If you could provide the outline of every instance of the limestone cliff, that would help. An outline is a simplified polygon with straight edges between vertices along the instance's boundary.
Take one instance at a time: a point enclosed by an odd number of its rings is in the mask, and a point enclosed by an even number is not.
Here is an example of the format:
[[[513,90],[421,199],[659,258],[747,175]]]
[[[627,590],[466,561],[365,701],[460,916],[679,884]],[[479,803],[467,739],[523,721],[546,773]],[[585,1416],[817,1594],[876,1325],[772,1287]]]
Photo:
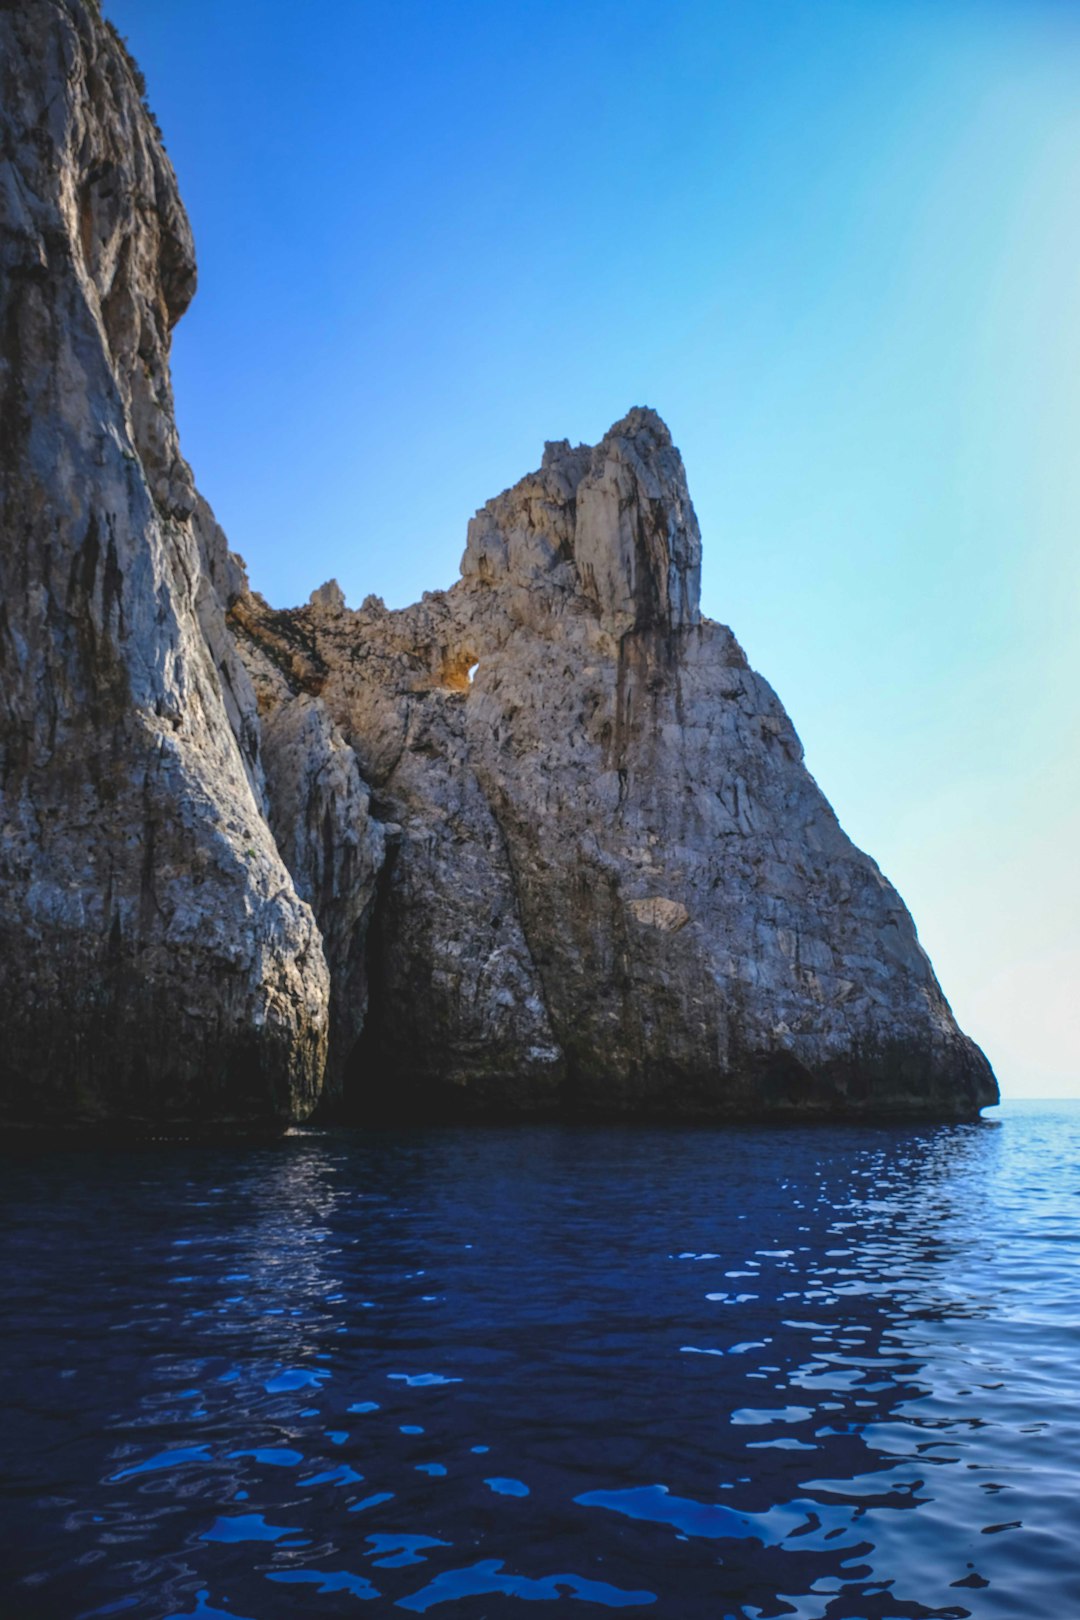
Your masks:
[[[251,591],[179,452],[168,370],[170,333],[195,289],[190,229],[133,64],[90,0],[0,2],[0,1124],[281,1125],[323,1102],[332,1116],[654,1112],[726,1118],[773,1112],[970,1115],[997,1095],[986,1059],[957,1028],[901,901],[870,859],[851,846],[807,770],[791,722],[727,629],[699,614],[700,537],[679,454],[653,411],[635,409],[594,447],[549,444],[541,468],[482,509],[471,524],[459,583],[397,613],[371,597],[353,612],[331,581],[299,609],[275,611]]]
[[[265,821],[254,697],[223,620],[229,565],[224,542],[179,453],[168,373],[170,332],[195,290],[193,245],[171,167],[141,97],[134,66],[93,5],[77,0],[28,0],[0,7],[0,534],[0,1120],[67,1126],[117,1119],[148,1124],[280,1123],[311,1110],[320,1086],[328,1033],[328,974],[310,909],[298,898]]]
[[[769,685],[751,670],[732,632],[699,614],[700,537],[680,458],[661,419],[637,408],[594,448],[549,444],[540,470],[485,506],[471,523],[459,584],[399,613],[370,598],[354,613],[331,586],[301,609],[277,614],[250,593],[236,600],[231,618],[266,713],[317,690],[371,787],[376,813],[400,828],[381,890],[371,951],[372,1003],[353,1075],[353,1102],[362,1110],[657,1112],[731,1117],[772,1111],[970,1114],[997,1095],[986,1059],[957,1028],[903,903],[870,859],[852,846],[804,765],[798,737]]]

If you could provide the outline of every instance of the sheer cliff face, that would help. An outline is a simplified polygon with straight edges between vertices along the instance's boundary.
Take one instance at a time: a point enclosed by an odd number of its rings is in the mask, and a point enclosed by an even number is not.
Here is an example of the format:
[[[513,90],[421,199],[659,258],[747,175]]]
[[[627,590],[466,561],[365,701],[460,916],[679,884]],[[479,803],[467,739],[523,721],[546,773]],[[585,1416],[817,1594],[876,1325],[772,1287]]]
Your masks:
[[[264,709],[272,715],[292,691],[316,691],[357,756],[379,814],[397,825],[373,928],[371,1006],[353,1082],[358,1105],[501,1110],[657,1111],[722,1116],[776,1110],[970,1113],[997,1095],[985,1058],[957,1028],[902,902],[871,860],[853,847],[803,764],[799,740],[769,685],[752,671],[730,631],[699,616],[700,540],[680,458],[656,414],[635,409],[593,449],[549,444],[541,469],[489,504],[472,521],[459,584],[399,613],[370,600],[354,613],[327,587],[303,609],[274,614],[256,596],[240,598],[232,615]]]
[[[178,1124],[280,1122],[313,1106],[326,1050],[328,977],[311,911],[298,898],[264,819],[253,694],[225,627],[221,597],[229,567],[225,545],[179,454],[167,369],[170,332],[196,284],[191,238],[173,175],[120,44],[83,0],[29,0],[0,8],[0,207],[2,214],[0,425],[0,1118],[68,1125],[115,1117]]]
[[[549,444],[540,470],[488,504],[471,523],[460,582],[399,613],[371,598],[353,613],[331,583],[298,610],[275,612],[251,592],[179,453],[168,375],[169,334],[195,288],[192,243],[173,177],[126,53],[87,0],[0,0],[0,966],[0,1124],[276,1125],[310,1112],[318,1096],[356,1113],[659,1112],[722,1117],[766,1112],[885,1111],[967,1116],[997,1096],[986,1060],[957,1029],[899,897],[845,836],[805,768],[791,724],[728,630],[699,616],[700,538],[679,455],[655,413],[635,409],[594,448]]]

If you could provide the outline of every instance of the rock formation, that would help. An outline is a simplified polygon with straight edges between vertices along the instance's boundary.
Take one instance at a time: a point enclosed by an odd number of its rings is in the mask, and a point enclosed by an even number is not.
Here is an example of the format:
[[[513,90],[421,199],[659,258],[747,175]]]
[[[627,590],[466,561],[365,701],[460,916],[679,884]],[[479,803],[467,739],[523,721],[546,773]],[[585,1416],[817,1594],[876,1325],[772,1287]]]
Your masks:
[[[865,1111],[970,1114],[997,1094],[984,1056],[957,1028],[903,903],[874,863],[851,844],[804,765],[798,738],[770,686],[751,670],[732,632],[699,614],[700,539],[680,457],[657,414],[635,409],[594,448],[548,444],[541,469],[484,507],[471,524],[459,584],[398,613],[371,599],[351,613],[333,584],[299,610],[275,613],[251,593],[239,595],[230,613],[264,713],[272,719],[314,691],[357,758],[378,816],[396,826],[369,949],[373,992],[363,1039],[353,1056],[352,1103],[362,1110],[657,1112],[708,1116]]]
[[[351,612],[332,581],[301,608],[276,612],[251,591],[179,454],[168,374],[169,333],[195,288],[188,224],[131,60],[88,0],[29,0],[0,10],[3,245],[0,512],[0,1119],[22,1123],[268,1124],[306,1115],[319,1097],[340,1116],[647,1112],[725,1118],[775,1112],[970,1115],[997,1095],[986,1059],[957,1028],[902,903],[871,860],[852,847],[807,771],[791,722],[727,629],[699,615],[700,538],[679,455],[655,412],[635,409],[594,447],[549,444],[541,467],[473,519],[458,584],[395,613],[373,597]]]
[[[122,45],[84,0],[30,0],[0,9],[0,205],[2,216],[0,451],[0,1120],[65,1126],[99,1122],[278,1124],[311,1108],[320,1088],[327,1041],[328,970],[310,910],[297,896],[265,820],[255,703],[224,623],[222,594],[231,569],[223,540],[178,451],[168,370],[169,335],[196,286],[192,241],[173,175]]]

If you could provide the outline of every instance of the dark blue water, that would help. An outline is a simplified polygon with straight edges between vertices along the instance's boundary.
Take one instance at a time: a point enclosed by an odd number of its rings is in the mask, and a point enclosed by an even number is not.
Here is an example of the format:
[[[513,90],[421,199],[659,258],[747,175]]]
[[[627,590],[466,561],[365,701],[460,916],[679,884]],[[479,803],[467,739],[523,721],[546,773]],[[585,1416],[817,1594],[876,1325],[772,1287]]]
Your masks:
[[[48,1153],[3,1164],[3,1620],[328,1617],[397,1612],[487,1618],[520,1613],[522,1601],[633,1611],[680,1620],[961,1616],[1066,1620],[1080,1613],[1080,1109],[1029,1104],[974,1126],[739,1130],[536,1128],[296,1135],[275,1146]]]

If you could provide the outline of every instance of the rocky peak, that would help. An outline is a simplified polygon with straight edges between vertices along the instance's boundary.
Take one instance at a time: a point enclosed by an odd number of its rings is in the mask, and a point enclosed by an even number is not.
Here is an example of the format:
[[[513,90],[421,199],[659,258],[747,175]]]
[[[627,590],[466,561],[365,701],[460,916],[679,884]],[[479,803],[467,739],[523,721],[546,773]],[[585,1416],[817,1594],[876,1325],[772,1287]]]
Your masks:
[[[498,586],[530,587],[545,579],[587,602],[604,631],[618,639],[637,630],[677,631],[699,622],[701,536],[689,494],[682,460],[661,417],[652,409],[635,407],[593,447],[558,441],[546,443],[541,468],[486,505],[471,522],[462,576]]]
[[[340,614],[346,610],[346,599],[343,591],[336,578],[331,578],[311,593],[309,600],[311,606],[329,614]]]
[[[642,629],[678,630],[699,621],[701,550],[700,532],[688,490],[683,462],[665,424],[653,410],[636,408],[611,429],[594,451],[590,466],[577,491],[574,554],[583,592],[598,605],[603,623],[615,634]]]

